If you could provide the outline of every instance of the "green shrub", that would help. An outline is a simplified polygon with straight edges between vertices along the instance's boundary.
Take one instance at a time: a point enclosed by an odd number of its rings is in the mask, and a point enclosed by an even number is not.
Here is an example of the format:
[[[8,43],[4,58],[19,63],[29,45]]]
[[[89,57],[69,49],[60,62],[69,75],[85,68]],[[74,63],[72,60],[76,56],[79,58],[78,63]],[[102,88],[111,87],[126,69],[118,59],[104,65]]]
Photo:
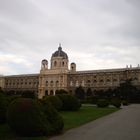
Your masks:
[[[11,127],[13,131],[14,131],[18,134],[24,136],[35,136],[47,134],[49,130],[50,125],[46,118],[45,120],[45,115],[43,113],[41,106],[34,100],[27,98],[21,98],[14,100],[10,105],[7,112],[7,118],[9,126]]]
[[[112,99],[111,102],[111,104],[117,108],[120,108],[121,104],[121,100],[117,98],[116,99]]]
[[[58,95],[64,94],[68,94],[68,92],[66,90],[62,89],[58,90],[57,89],[55,94]]]
[[[81,106],[81,105],[77,98],[73,96],[69,95],[65,95],[67,94],[63,95],[65,94],[61,95],[58,95],[58,96],[62,102],[63,106],[62,104],[62,110],[67,111],[74,111],[78,110]]]
[[[6,97],[8,101],[8,105],[13,101],[16,99],[22,97],[19,95],[13,95],[11,96],[6,96]]]
[[[97,104],[98,107],[108,107],[109,105],[109,101],[106,99],[98,99]]]
[[[2,94],[4,93],[0,93],[0,123],[5,123],[6,121],[6,114],[7,110],[8,102],[7,98]]]
[[[92,99],[91,100],[90,103],[93,104],[97,104],[98,98],[94,96],[90,98]]]
[[[35,99],[36,97],[35,93],[33,92],[35,91],[31,91],[27,90],[28,91],[22,91],[21,97],[22,96],[24,98],[30,98]]]
[[[125,106],[129,105],[128,104],[128,101],[126,100],[122,100],[122,104]]]
[[[83,100],[79,100],[81,104],[89,104],[90,103],[89,100],[85,99],[81,99]]]
[[[55,109],[59,111],[60,109],[61,111],[62,105],[62,101],[56,96],[47,96],[45,97],[41,100],[45,103],[46,102],[50,102]]]
[[[49,122],[51,124],[49,133],[50,135],[55,134],[61,133],[63,129],[64,125],[63,119],[61,115],[60,117],[60,115],[57,111],[52,105],[50,102],[42,102],[43,107],[44,111],[45,115],[46,113],[46,118]]]

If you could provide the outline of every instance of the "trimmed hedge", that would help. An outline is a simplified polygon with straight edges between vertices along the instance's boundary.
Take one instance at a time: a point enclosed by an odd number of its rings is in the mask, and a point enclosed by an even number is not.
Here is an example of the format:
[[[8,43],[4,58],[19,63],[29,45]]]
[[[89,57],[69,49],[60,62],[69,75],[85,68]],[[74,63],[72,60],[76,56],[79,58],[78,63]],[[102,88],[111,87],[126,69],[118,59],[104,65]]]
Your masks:
[[[109,105],[109,101],[106,99],[98,99],[97,102],[97,106],[100,107],[108,107]]]
[[[53,107],[50,102],[48,102],[45,104],[41,104],[38,100],[34,100],[29,98],[20,98],[15,100],[10,104],[10,105],[8,109],[7,116],[8,123],[9,125],[12,129],[14,131],[18,134],[24,136],[35,136],[46,135],[55,134],[61,132],[63,129],[64,124],[62,118],[58,113]]]
[[[65,111],[77,111],[81,106],[81,105],[77,98],[71,95],[68,95],[65,94],[61,95],[57,95],[60,99],[61,100],[63,105],[62,106],[62,110]]]
[[[61,133],[64,127],[64,124],[62,116],[60,116],[60,115],[57,111],[52,105],[50,102],[44,102],[46,103],[42,102],[43,108],[43,112],[47,115],[45,115],[47,120],[48,120],[51,125],[50,127],[49,134],[49,135]]]
[[[37,97],[34,92],[35,91],[31,91],[27,90],[28,91],[22,91],[22,95],[21,93],[22,98],[30,98],[34,99],[37,98]]]
[[[46,118],[45,120],[45,115],[43,113],[40,105],[35,101],[31,99],[25,98],[20,98],[15,100],[14,100],[10,105],[7,112],[7,118],[9,126],[11,127],[13,131],[14,131],[18,134],[24,136],[37,136],[47,134],[47,127],[49,127],[49,121],[48,123]]]
[[[58,95],[64,94],[68,94],[68,92],[66,90],[62,89],[58,90],[57,89],[55,94]]]
[[[125,106],[128,106],[128,101],[126,100],[122,100],[122,104]]]
[[[117,108],[120,108],[121,104],[121,100],[117,98],[116,99],[112,99],[111,102],[111,104]]]
[[[43,98],[42,101],[43,103],[44,101],[44,105],[46,102],[50,102],[55,109],[59,111],[60,110],[62,109],[62,101],[56,96],[47,96]]]
[[[92,101],[89,103],[93,104],[97,104],[98,98],[94,96],[89,98],[92,98],[90,100]]]
[[[3,123],[7,122],[6,121],[6,114],[7,110],[8,102],[7,98],[2,94],[4,93],[0,93],[0,124]]]

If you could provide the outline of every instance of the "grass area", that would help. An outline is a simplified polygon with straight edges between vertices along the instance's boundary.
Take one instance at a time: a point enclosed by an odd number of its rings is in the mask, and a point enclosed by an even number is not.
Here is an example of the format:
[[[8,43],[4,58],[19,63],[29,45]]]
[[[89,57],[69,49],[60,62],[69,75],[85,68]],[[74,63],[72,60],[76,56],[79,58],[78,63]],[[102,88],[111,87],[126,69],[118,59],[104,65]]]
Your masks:
[[[118,110],[119,109],[113,108],[99,108],[91,106],[82,106],[80,110],[76,112],[61,112],[62,118],[63,116],[65,126],[64,127],[64,131],[65,131],[72,128],[77,127],[81,125],[96,119],[111,113]],[[4,125],[0,125],[0,140],[47,140],[47,137],[19,137],[14,134],[10,129],[7,124],[2,124]]]
[[[96,119],[104,116],[113,112],[117,111],[119,109],[113,108],[98,108],[95,106],[96,107],[92,106],[82,106],[80,110],[81,111],[73,112],[62,112],[61,114],[64,120],[65,125],[64,127],[64,131],[69,129],[77,127],[88,122],[92,121]]]

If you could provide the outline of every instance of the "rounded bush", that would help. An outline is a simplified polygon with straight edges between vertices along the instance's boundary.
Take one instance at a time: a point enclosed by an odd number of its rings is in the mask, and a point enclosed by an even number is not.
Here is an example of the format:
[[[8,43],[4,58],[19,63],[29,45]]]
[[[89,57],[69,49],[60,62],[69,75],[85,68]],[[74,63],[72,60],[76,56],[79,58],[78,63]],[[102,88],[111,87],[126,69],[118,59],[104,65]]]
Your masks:
[[[89,103],[93,104],[97,104],[98,98],[93,96],[92,98],[91,96],[91,102]]]
[[[109,103],[107,99],[98,99],[97,104],[98,107],[108,107],[109,105]]]
[[[126,100],[122,100],[122,104],[125,106],[128,106],[128,101]]]
[[[21,96],[17,95],[11,95],[13,96],[8,96],[6,97],[8,101],[8,105],[13,101],[17,99],[17,98],[21,98]]]
[[[2,94],[4,93],[0,93],[0,123],[5,123],[6,121],[6,115],[8,103],[8,101],[4,95]]]
[[[35,136],[47,134],[47,132],[49,128],[49,123],[46,118],[45,120],[45,115],[44,115],[40,105],[34,100],[27,98],[21,98],[14,100],[9,106],[7,113],[7,118],[9,126],[11,127],[13,131],[14,131],[18,134],[24,136]]]
[[[22,96],[24,98],[30,98],[35,99],[36,97],[35,93],[33,92],[35,91],[31,91],[27,90],[28,91],[22,91],[21,97]]]
[[[62,101],[56,96],[45,96],[47,97],[43,98],[43,102],[50,102],[55,109],[59,111],[60,109],[61,111],[62,105]]]
[[[81,105],[77,98],[73,96],[69,95],[65,95],[67,94],[63,95],[65,94],[61,95],[58,95],[58,96],[62,102],[63,106],[62,104],[62,110],[67,111],[74,111],[78,110],[81,106]]]
[[[60,115],[57,111],[52,105],[50,102],[42,102],[41,100],[43,107],[44,113],[46,114],[46,118],[49,122],[51,125],[49,129],[50,129],[49,132],[50,136],[52,134],[57,134],[62,132],[64,125],[63,119],[61,115],[60,117]]]
[[[121,104],[121,100],[119,99],[112,99],[111,103],[113,103],[111,104],[117,108],[120,108]]]
[[[62,89],[58,90],[57,89],[55,94],[58,95],[64,94],[68,94],[68,92],[66,90]]]

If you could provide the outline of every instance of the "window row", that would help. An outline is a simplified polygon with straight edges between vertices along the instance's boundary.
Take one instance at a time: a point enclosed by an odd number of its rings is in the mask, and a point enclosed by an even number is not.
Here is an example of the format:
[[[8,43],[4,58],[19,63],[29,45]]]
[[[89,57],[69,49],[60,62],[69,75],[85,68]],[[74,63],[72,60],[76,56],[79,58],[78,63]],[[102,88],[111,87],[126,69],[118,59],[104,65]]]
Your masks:
[[[6,82],[6,85],[38,85],[40,83],[38,82]]]
[[[53,66],[57,67],[58,66],[63,66],[67,65],[67,62],[62,61],[64,62],[60,62],[54,61]]]
[[[80,86],[78,85],[85,86],[90,86],[98,84],[107,84],[118,83],[118,80],[117,79],[113,79],[112,81],[109,79],[108,79],[105,81],[102,79],[98,80],[99,81],[95,80],[92,81],[88,80],[85,82],[84,80],[82,81],[70,81],[70,86]]]
[[[50,86],[48,85],[53,86],[59,86],[59,81],[46,81],[46,86]]]

